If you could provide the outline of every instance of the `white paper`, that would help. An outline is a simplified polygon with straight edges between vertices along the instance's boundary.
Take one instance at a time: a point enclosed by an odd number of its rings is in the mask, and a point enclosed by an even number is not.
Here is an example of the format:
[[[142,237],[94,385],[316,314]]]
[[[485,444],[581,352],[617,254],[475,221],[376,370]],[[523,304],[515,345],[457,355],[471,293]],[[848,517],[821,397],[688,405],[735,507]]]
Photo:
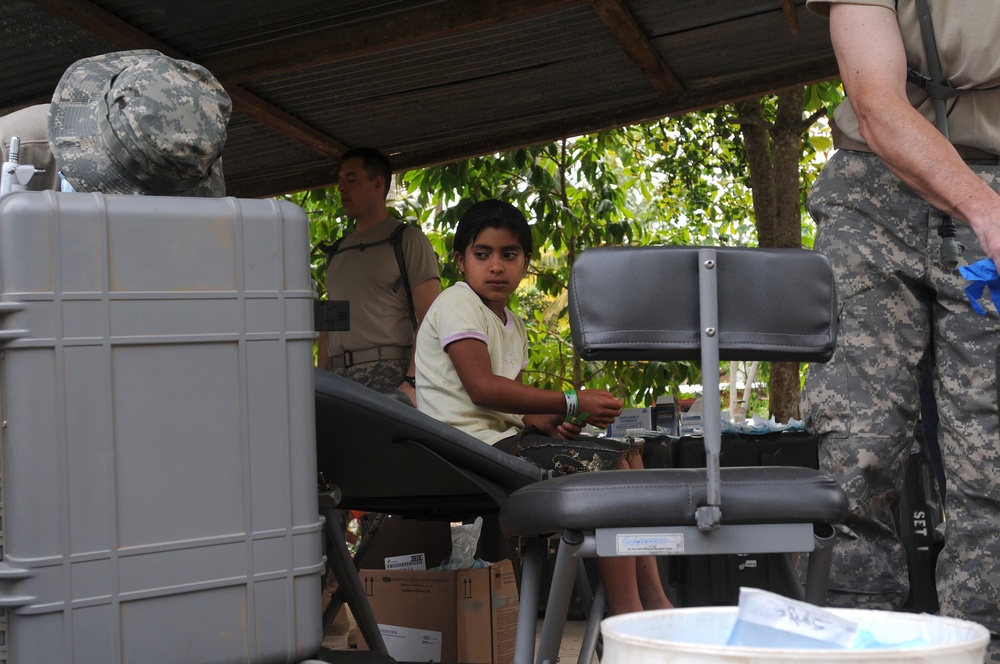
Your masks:
[[[822,643],[845,648],[851,647],[858,632],[859,625],[853,621],[816,606],[763,590],[745,587],[740,589],[738,620],[743,626],[754,625],[783,632],[787,634],[800,636]]]
[[[397,570],[426,570],[426,565],[425,554],[421,553],[417,554],[411,554],[384,558],[384,568],[387,570],[399,571]]]

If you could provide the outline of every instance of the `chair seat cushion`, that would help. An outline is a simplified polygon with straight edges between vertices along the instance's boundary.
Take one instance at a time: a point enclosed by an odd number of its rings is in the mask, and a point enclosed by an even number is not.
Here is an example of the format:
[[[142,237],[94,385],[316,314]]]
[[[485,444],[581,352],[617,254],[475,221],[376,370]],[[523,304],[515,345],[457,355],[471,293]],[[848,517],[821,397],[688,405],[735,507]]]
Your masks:
[[[695,509],[707,503],[707,479],[705,469],[648,469],[644,470],[615,470],[568,475],[534,483],[512,493],[500,512],[500,528],[509,536],[528,536],[545,535],[569,529],[588,531],[604,527],[644,527],[678,525],[696,525]],[[814,469],[784,466],[734,467],[721,469],[721,498],[722,524],[837,522],[847,517],[847,501],[843,491],[830,477]]]

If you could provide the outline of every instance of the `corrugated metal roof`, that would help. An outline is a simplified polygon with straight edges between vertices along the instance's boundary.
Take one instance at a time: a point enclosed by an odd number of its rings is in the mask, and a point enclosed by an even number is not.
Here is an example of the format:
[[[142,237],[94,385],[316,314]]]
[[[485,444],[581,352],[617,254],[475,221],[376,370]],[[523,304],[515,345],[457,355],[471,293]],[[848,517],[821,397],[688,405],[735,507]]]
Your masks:
[[[391,154],[398,169],[422,166],[651,119],[834,76],[836,69],[825,22],[804,10],[804,0],[519,0],[285,0],[171,0],[5,0],[0,23],[4,68],[0,90],[0,113],[47,100],[64,69],[79,58],[130,48],[154,48],[201,63],[214,72],[233,95],[235,107],[223,160],[230,194],[261,196],[330,184],[334,178],[337,156],[346,146],[371,145]]]

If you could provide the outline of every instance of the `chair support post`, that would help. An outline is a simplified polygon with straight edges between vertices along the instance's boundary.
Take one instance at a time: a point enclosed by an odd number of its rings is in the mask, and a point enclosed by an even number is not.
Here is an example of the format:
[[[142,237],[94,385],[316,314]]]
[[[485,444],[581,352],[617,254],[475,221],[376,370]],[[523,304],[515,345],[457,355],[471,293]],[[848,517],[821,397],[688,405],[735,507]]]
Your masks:
[[[719,390],[719,338],[717,256],[714,248],[707,247],[699,249],[699,293],[700,315],[701,358],[703,392],[703,421],[707,479],[707,505],[698,508],[696,513],[698,528],[704,531],[718,529],[721,518],[720,456],[721,448],[721,406]]]
[[[591,664],[597,647],[601,621],[604,615],[606,597],[603,582],[600,582],[594,594],[591,611],[588,617],[586,631],[581,644],[578,660],[578,664]]]
[[[324,510],[325,525],[327,539],[330,544],[327,562],[341,586],[347,586],[346,600],[355,618],[361,633],[371,650],[384,654],[388,653],[371,606],[365,599],[366,595],[352,557],[347,547],[343,534],[335,524],[336,520],[332,512]],[[321,509],[328,506],[321,501]]]
[[[593,555],[596,549],[593,537],[585,537],[583,533],[575,530],[566,530],[562,534],[556,556],[542,630],[536,657],[536,664],[556,664],[577,570],[581,559],[578,555]]]
[[[534,657],[538,615],[539,596],[541,577],[542,556],[547,541],[533,536],[522,541],[522,559],[518,622],[516,635],[514,663],[519,664],[531,664]]]
[[[818,606],[826,606],[829,581],[829,571],[831,566],[835,535],[833,527],[828,524],[823,524],[824,530],[820,530],[818,525],[814,533],[815,545],[814,550],[810,553],[807,566],[805,592],[805,601]]]

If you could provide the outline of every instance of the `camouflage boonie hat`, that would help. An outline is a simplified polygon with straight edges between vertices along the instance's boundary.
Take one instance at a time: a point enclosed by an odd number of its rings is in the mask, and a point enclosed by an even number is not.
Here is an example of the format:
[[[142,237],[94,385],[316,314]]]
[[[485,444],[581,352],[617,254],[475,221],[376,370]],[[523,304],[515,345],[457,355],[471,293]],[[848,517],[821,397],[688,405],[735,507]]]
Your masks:
[[[48,123],[50,145],[61,171],[78,192],[99,191],[103,193],[219,197],[226,195],[221,156],[232,103],[226,91],[208,70],[194,63],[170,58],[152,49],[111,53],[79,60],[67,69],[53,93]]]

